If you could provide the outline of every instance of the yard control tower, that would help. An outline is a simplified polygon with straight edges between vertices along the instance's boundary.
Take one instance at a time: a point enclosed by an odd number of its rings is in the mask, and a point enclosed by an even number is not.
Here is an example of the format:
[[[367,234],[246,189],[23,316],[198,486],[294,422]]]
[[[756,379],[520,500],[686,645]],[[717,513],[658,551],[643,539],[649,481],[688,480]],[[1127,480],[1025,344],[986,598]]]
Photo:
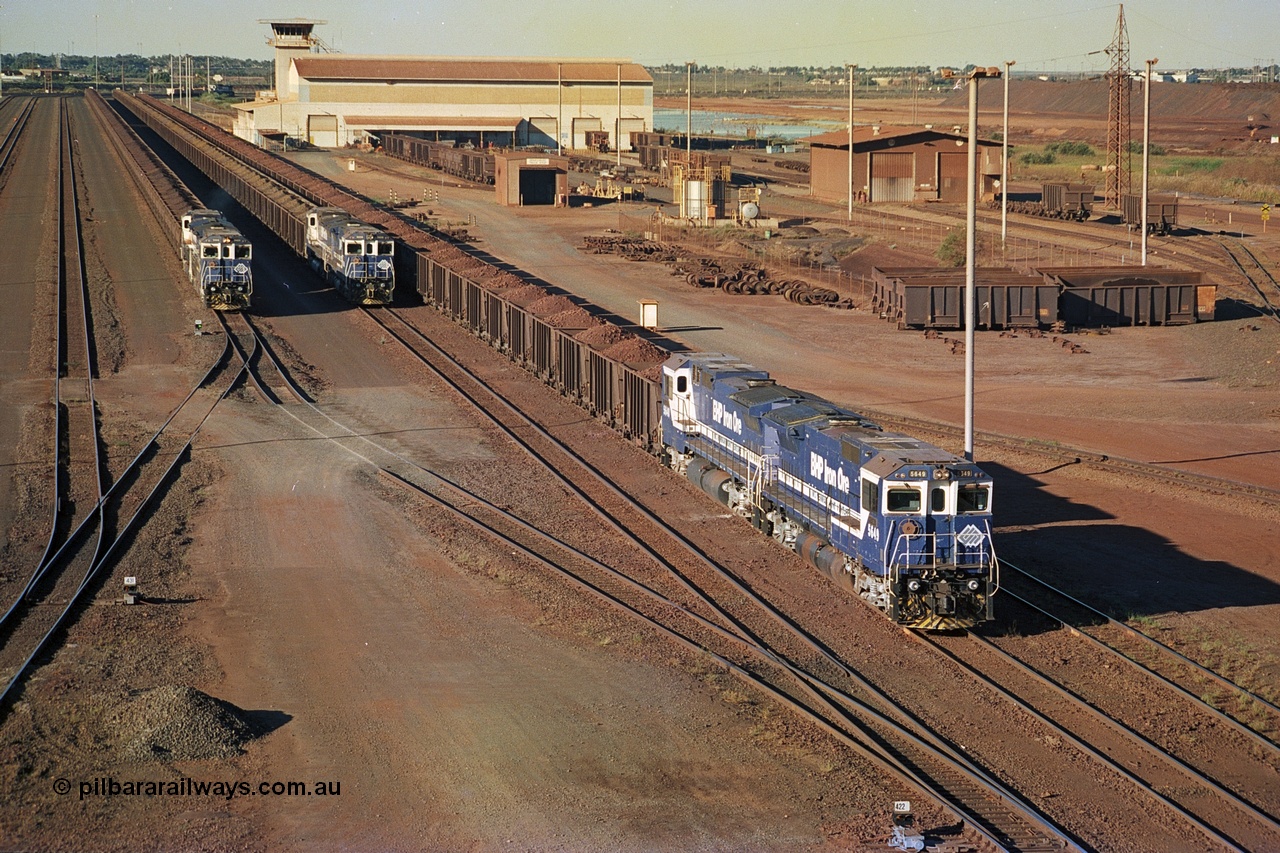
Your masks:
[[[312,33],[314,27],[328,21],[308,19],[295,18],[286,20],[259,19],[259,23],[265,23],[271,27],[273,35],[268,41],[269,45],[275,48],[274,71],[274,84],[275,98],[279,100],[284,92],[288,92],[288,76],[292,60],[314,52],[321,43]]]

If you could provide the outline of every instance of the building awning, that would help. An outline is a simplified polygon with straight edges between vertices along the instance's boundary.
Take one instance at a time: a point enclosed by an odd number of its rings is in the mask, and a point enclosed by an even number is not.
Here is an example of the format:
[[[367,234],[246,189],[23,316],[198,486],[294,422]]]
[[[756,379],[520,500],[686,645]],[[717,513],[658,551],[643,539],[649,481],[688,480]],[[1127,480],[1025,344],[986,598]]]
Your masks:
[[[255,100],[230,105],[235,109],[243,111],[251,112],[270,107],[278,106],[281,102],[274,100]]]
[[[349,128],[393,130],[458,131],[515,131],[523,119],[519,117],[418,116],[402,115],[345,115],[343,119]]]

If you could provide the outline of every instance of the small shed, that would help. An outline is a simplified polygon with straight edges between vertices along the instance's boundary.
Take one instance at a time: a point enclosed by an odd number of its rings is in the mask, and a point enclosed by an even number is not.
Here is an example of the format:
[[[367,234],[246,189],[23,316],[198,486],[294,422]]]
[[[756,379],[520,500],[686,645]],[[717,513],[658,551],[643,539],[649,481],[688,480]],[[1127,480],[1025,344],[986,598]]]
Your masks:
[[[942,131],[927,127],[899,127],[872,125],[854,128],[852,192],[859,203],[939,201],[964,204],[967,197],[968,134]],[[811,195],[827,201],[843,202],[849,199],[849,133],[844,129],[809,137]],[[993,141],[978,139],[979,197],[993,197],[1001,172],[1001,144]]]
[[[549,205],[566,207],[569,191],[568,180],[569,158],[548,153],[517,151],[495,152],[495,187],[497,204],[506,206]]]

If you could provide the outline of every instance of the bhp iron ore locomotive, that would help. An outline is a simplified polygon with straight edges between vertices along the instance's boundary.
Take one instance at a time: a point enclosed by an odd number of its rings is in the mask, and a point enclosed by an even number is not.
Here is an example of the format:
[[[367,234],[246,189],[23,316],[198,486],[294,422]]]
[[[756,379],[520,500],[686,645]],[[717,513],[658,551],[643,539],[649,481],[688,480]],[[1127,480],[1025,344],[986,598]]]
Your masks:
[[[669,465],[766,534],[799,553],[806,561],[904,626],[933,630],[963,629],[992,618],[992,597],[998,587],[998,566],[992,543],[992,480],[973,463],[907,435],[887,432],[857,414],[798,391],[776,384],[766,372],[721,354],[677,354],[663,365],[662,435]]]
[[[385,232],[354,218],[343,209],[331,207],[309,209],[306,219],[306,251],[309,262],[351,303],[366,305],[383,305],[391,303],[395,286],[393,238]]]
[[[252,247],[250,242],[216,210],[194,209],[181,216],[181,248],[183,263],[190,281],[195,285],[206,307],[221,310],[243,310],[249,307],[252,290]]]

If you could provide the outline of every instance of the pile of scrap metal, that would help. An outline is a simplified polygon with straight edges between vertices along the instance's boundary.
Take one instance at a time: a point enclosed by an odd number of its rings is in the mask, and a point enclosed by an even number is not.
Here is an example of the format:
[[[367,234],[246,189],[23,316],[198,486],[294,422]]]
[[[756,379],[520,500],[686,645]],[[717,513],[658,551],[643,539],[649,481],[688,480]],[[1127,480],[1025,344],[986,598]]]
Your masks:
[[[822,305],[836,308],[853,309],[852,299],[842,297],[836,291],[796,279],[773,279],[765,268],[749,263],[738,263],[731,268],[727,268],[719,262],[703,258],[695,260],[696,267],[691,268],[690,264],[677,265],[675,274],[683,273],[687,282],[694,287],[716,287],[729,294],[756,295],[780,295],[793,303],[807,305]]]
[[[582,250],[594,254],[617,254],[629,260],[648,260],[660,262],[674,262],[678,256],[677,251],[671,246],[651,240],[617,235],[607,235],[600,236],[584,236]]]

